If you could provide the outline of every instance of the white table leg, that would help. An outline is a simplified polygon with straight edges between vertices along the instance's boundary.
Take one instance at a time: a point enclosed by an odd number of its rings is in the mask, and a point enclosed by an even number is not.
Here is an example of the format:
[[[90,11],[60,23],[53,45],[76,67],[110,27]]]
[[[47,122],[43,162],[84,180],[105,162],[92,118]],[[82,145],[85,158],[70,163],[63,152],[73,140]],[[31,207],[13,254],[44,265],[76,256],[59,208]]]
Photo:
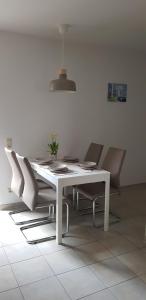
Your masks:
[[[56,186],[56,240],[57,244],[61,244],[62,242],[62,186],[61,188],[58,184],[58,186]]]
[[[110,187],[110,176],[111,175],[107,176],[107,180],[105,182],[105,202],[104,217],[104,231],[108,231],[109,229],[109,203]]]

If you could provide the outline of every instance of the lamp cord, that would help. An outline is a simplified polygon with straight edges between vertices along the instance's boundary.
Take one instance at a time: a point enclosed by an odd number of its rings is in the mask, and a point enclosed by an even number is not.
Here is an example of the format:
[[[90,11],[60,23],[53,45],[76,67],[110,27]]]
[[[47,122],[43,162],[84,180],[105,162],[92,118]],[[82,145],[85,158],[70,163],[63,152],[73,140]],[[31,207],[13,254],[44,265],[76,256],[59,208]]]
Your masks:
[[[61,68],[64,68],[65,64],[64,66],[65,62],[65,35],[63,32],[62,37],[62,48],[61,61]]]

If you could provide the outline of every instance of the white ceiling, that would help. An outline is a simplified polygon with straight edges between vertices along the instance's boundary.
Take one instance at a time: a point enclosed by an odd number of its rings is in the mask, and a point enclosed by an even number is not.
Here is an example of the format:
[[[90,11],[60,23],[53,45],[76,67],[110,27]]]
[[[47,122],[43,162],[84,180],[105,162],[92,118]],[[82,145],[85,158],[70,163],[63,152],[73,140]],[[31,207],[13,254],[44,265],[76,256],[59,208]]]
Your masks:
[[[73,25],[68,34],[68,39],[75,41],[96,43],[105,45],[109,44],[118,46],[131,47],[146,49],[146,0],[0,0],[0,30],[10,31],[35,35],[40,36],[57,38],[58,36],[57,25],[67,23]]]

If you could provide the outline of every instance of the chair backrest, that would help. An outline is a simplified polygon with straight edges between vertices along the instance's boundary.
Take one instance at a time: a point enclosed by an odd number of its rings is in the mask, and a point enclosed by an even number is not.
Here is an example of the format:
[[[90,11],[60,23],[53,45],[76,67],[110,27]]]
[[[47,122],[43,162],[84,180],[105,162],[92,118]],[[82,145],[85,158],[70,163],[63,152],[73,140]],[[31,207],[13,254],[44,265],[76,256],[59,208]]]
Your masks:
[[[102,152],[104,146],[100,144],[92,143],[91,143],[85,156],[84,160],[86,161],[90,161],[94,162],[98,165]]]
[[[110,182],[111,186],[118,189],[120,186],[120,175],[122,167],[126,153],[126,150],[110,147],[108,150],[108,151],[102,165],[102,168],[110,172]]]
[[[22,172],[17,159],[15,151],[12,150],[5,147],[5,152],[7,156],[9,163],[11,167],[12,173],[11,188],[12,192],[13,192],[20,198],[22,195],[24,187],[24,180]]]
[[[34,174],[30,164],[27,158],[25,157],[23,157],[17,154],[17,158],[21,168],[23,174],[24,180],[24,188],[22,196],[22,201],[26,204],[28,208],[32,211],[34,210],[37,202],[38,192],[38,188]]]

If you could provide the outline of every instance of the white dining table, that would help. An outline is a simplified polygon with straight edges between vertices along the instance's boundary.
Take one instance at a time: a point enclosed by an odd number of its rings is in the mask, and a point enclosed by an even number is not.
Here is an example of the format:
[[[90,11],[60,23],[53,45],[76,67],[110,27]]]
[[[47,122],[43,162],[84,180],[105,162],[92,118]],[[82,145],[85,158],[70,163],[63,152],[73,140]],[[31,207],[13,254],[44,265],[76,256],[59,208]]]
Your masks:
[[[70,173],[60,174],[55,174],[50,171],[49,167],[40,165],[36,162],[32,162],[31,164],[33,168],[38,174],[40,176],[48,183],[51,183],[56,186],[56,240],[57,244],[61,244],[62,242],[62,202],[63,188],[76,185],[97,182],[105,182],[105,194],[104,217],[104,231],[108,231],[109,229],[109,204],[110,198],[109,200],[110,190],[110,172],[109,172],[105,170],[85,170],[80,167],[76,164],[67,163],[67,167],[72,171]]]

